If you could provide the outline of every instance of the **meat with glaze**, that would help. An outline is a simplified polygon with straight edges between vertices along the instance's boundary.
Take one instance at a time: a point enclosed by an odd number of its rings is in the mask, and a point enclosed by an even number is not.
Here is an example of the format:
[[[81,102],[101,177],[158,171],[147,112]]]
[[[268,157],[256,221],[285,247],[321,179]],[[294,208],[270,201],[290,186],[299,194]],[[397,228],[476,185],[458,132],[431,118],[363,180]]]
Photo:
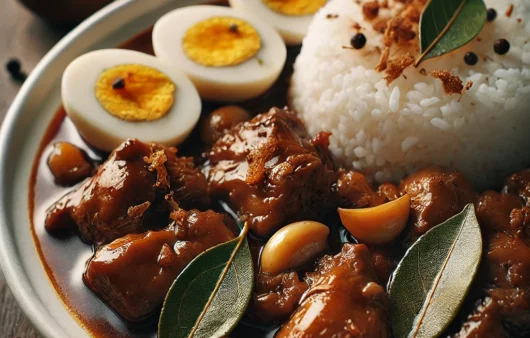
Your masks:
[[[300,120],[291,112],[274,108],[267,113],[259,115],[250,121],[239,124],[215,143],[208,155],[209,163],[207,169],[211,191],[214,196],[226,199],[233,208],[237,210],[244,220],[248,220],[253,231],[260,236],[268,236],[283,225],[302,220],[318,220],[332,207],[332,186],[335,176],[329,150],[319,142],[315,146]]]
[[[385,188],[379,193],[376,192],[363,174],[355,171],[348,171],[341,169],[338,172],[338,178],[334,187],[334,188],[340,199],[340,206],[347,208],[355,208],[371,207],[379,205],[385,202],[386,197],[383,193],[387,191],[391,193],[389,189]]]
[[[524,200],[527,205],[530,205],[530,169],[526,169],[512,175],[507,179],[505,188],[504,190],[511,194],[518,195]]]
[[[485,337],[508,338],[509,334],[504,327],[500,318],[498,305],[491,297],[487,297],[483,300],[479,300],[474,311],[467,317],[466,321],[462,326],[461,330],[454,335],[453,338],[480,338]]]
[[[200,209],[209,203],[206,180],[203,174],[194,166],[192,158],[177,158],[175,148],[168,148],[155,144],[146,144],[134,139],[129,139],[113,152],[105,163],[100,166],[96,174],[76,189],[66,195],[48,209],[45,225],[46,230],[54,233],[76,228],[84,242],[98,245],[108,243],[127,234],[142,232],[156,227],[158,215],[169,215],[169,209],[163,196],[172,191],[175,200],[184,208],[196,207]]]
[[[403,180],[399,187],[402,194],[409,193],[411,200],[411,215],[409,221],[411,225],[411,237],[413,241],[433,227],[462,211],[466,204],[476,202],[477,196],[471,185],[465,180],[461,173],[454,171],[448,171],[437,167],[433,167],[416,172]]]
[[[485,290],[486,294],[485,298],[477,303],[477,307],[469,317],[455,337],[482,337],[486,335],[493,337],[526,337],[530,331],[530,207],[524,206],[520,197],[515,195],[487,191],[480,196],[477,207],[477,217],[481,226],[484,245],[484,256],[478,280],[479,286]]]
[[[259,322],[266,323],[273,323],[285,320],[295,311],[301,298],[308,288],[308,284],[300,280],[296,272],[288,272],[273,276],[263,273],[257,273],[255,289],[249,308],[251,317],[257,318]]]
[[[373,338],[389,336],[388,319],[386,304],[387,295],[383,288],[377,283],[376,276],[370,261],[370,255],[367,247],[362,244],[345,244],[341,252],[335,256],[326,256],[319,261],[316,272],[308,274],[307,278],[310,284],[310,288],[303,298],[300,305],[288,321],[279,331],[276,336],[278,338],[291,337],[369,337]]]
[[[170,214],[173,221],[168,227],[158,231],[151,231],[140,234],[130,234],[100,248],[88,263],[84,276],[84,282],[93,292],[101,298],[118,314],[129,323],[139,323],[154,314],[160,307],[172,283],[183,269],[198,255],[207,249],[230,240],[235,237],[227,226],[229,221],[223,215],[210,211],[203,212],[196,210],[189,211],[179,210]]]

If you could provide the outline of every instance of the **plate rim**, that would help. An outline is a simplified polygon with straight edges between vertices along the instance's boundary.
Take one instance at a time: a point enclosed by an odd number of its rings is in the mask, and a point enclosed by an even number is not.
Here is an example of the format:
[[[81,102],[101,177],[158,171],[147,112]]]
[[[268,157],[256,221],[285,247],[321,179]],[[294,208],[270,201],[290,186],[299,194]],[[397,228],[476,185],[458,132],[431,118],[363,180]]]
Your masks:
[[[81,23],[66,35],[49,51],[45,55],[30,74],[15,97],[8,109],[0,130],[0,268],[3,272],[7,284],[22,311],[39,334],[45,337],[60,337],[69,335],[57,323],[55,319],[46,311],[41,311],[45,306],[34,291],[30,284],[29,279],[25,273],[18,255],[12,232],[8,225],[9,219],[6,201],[7,195],[6,188],[10,183],[6,174],[7,170],[9,149],[16,133],[16,124],[25,116],[21,113],[23,107],[30,98],[31,94],[36,87],[41,75],[53,64],[54,60],[78,40],[82,38],[86,32],[117,12],[135,4],[138,0],[115,0],[92,15]]]

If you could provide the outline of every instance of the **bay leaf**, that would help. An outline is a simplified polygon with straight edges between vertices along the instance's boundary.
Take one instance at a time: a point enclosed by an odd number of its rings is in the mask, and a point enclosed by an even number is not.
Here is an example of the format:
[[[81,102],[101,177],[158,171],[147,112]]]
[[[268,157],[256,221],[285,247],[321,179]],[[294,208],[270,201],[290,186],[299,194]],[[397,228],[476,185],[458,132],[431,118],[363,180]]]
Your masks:
[[[159,338],[184,337],[222,337],[227,335],[237,324],[245,311],[251,296],[254,280],[253,265],[249,247],[246,237],[249,227],[246,223],[242,233],[238,238],[212,248],[204,252],[193,260],[183,272],[176,279],[166,297],[160,318],[158,332]]]
[[[477,272],[482,253],[482,242],[480,230],[473,205],[469,203],[462,212],[430,230],[421,237],[409,249],[395,271],[389,286],[390,304],[390,313],[394,337],[399,338],[411,337],[416,338],[431,338],[439,336],[448,326],[458,311]]]
[[[468,43],[480,33],[486,21],[487,15],[487,10],[483,0],[432,0],[425,6],[420,19],[419,32],[420,39],[421,55],[415,62],[416,67],[424,60],[443,55],[459,48]]]

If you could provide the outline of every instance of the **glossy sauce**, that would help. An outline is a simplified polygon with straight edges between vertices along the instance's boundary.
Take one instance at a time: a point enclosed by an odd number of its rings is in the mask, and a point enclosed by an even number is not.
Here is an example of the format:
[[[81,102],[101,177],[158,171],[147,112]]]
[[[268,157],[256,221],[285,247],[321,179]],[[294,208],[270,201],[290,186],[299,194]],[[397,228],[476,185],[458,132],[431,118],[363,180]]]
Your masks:
[[[100,153],[92,148],[81,138],[72,122],[66,115],[64,109],[60,107],[47,129],[35,158],[29,185],[29,215],[34,239],[39,255],[50,280],[62,301],[72,314],[90,335],[101,337],[156,337],[156,326],[146,330],[130,328],[84,285],[82,278],[86,263],[93,253],[95,248],[84,243],[75,235],[63,238],[53,237],[43,228],[47,208],[73,188],[56,185],[47,164],[47,160],[56,142],[69,142],[86,151],[91,158],[97,161],[103,161],[107,155]],[[287,90],[294,60],[300,51],[299,47],[288,48],[288,57],[284,71],[273,88],[258,98],[239,105],[245,108],[254,115],[266,111],[273,106],[284,107],[287,103]],[[121,45],[121,48],[131,49],[153,54],[151,39],[151,28]],[[199,155],[204,148],[200,142],[197,128],[179,149],[179,155]],[[268,328],[263,329],[246,327],[243,323],[236,330],[232,336],[266,336],[274,333]],[[220,105],[214,103],[203,102],[203,117]],[[221,1],[217,4],[226,5],[226,1]]]

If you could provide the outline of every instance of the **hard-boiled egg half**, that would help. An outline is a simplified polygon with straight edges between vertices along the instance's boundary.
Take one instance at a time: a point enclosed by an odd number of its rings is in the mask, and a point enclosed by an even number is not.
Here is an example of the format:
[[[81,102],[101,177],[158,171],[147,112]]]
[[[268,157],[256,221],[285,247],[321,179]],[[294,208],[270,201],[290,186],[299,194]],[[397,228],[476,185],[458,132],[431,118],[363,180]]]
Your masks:
[[[64,108],[82,136],[92,145],[100,150],[111,151],[128,138],[137,138],[145,142],[155,142],[167,145],[177,145],[187,137],[198,121],[201,109],[201,101],[196,89],[186,75],[176,67],[161,62],[155,57],[135,51],[116,49],[108,49],[91,52],[76,58],[65,70],[62,80],[62,96]]]
[[[315,13],[326,4],[327,0],[229,0],[230,5],[234,8],[242,11],[254,17],[257,17],[273,26],[281,35],[287,44],[294,45],[300,44],[305,36]]]
[[[155,24],[153,32],[153,46],[156,55],[166,63],[177,66],[185,72],[195,85],[203,99],[217,101],[243,101],[258,96],[271,87],[280,74],[286,60],[286,47],[280,36],[272,27],[241,12],[228,7],[203,5],[186,7],[172,11],[164,16]]]

